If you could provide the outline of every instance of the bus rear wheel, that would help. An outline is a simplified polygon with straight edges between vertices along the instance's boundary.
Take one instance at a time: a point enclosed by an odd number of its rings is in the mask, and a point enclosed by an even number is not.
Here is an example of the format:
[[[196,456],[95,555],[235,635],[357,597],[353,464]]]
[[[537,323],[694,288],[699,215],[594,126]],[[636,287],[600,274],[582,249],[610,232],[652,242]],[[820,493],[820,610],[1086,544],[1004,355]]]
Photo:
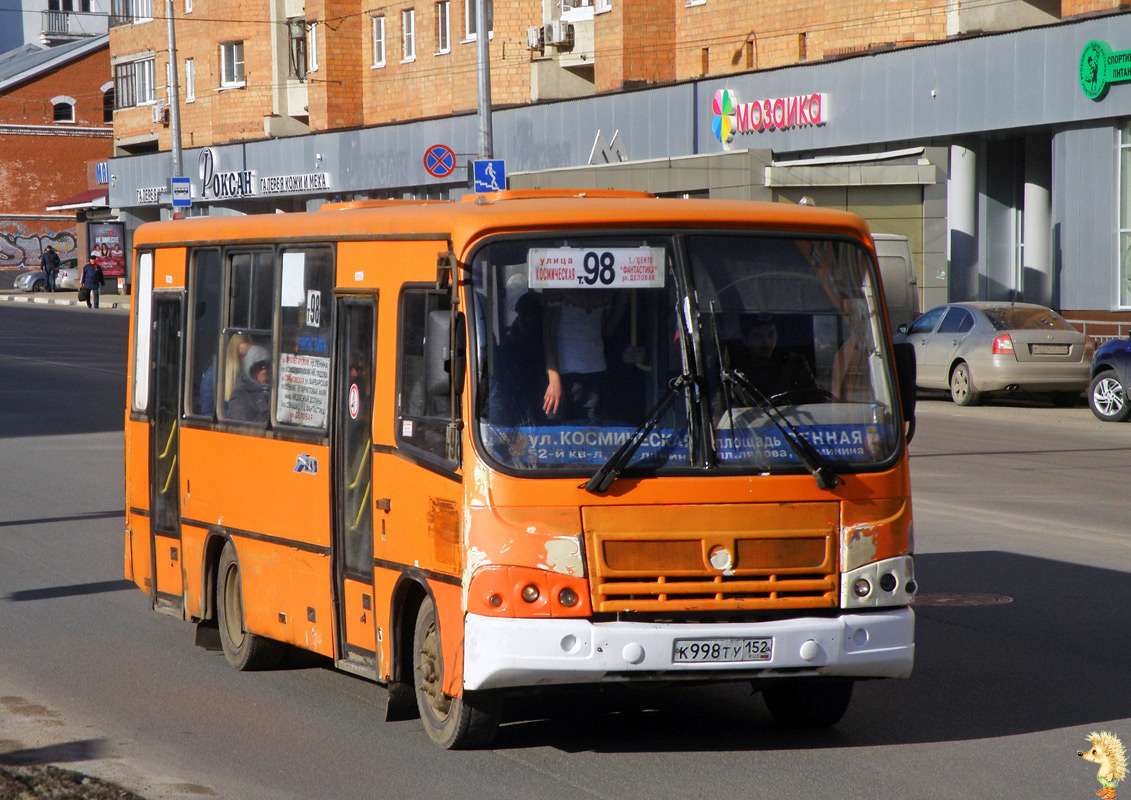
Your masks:
[[[763,698],[778,727],[794,729],[831,727],[842,719],[850,703],[853,686],[852,679],[827,679],[812,678],[787,680],[763,689]]]
[[[413,670],[415,694],[423,725],[431,740],[444,749],[468,749],[487,745],[494,739],[498,725],[498,712],[494,702],[485,695],[466,691],[461,699],[442,693],[443,671],[438,620],[434,604],[431,598],[426,598],[418,610],[413,641]]]
[[[285,644],[250,633],[246,629],[243,611],[241,577],[234,544],[230,541],[225,544],[221,555],[218,568],[217,605],[218,624],[222,648],[227,661],[239,670],[254,670],[271,668],[279,663],[286,651]]]

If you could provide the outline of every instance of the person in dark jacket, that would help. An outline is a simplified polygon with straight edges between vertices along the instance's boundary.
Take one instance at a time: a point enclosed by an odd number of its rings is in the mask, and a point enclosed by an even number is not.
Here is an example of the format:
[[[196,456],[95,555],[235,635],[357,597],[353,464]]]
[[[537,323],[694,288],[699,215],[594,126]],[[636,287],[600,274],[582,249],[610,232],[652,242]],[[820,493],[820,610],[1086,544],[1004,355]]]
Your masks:
[[[97,263],[95,254],[92,252],[88,257],[88,262],[84,265],[81,275],[80,285],[86,294],[86,301],[88,308],[98,308],[100,288],[104,283],[103,271]]]
[[[270,351],[262,345],[251,345],[245,355],[239,378],[227,405],[226,417],[233,420],[263,423],[268,419],[270,396],[270,382],[271,360]]]
[[[43,252],[42,261],[43,268],[45,275],[46,291],[51,292],[56,292],[56,281],[58,272],[61,266],[61,260],[52,245],[47,245]]]

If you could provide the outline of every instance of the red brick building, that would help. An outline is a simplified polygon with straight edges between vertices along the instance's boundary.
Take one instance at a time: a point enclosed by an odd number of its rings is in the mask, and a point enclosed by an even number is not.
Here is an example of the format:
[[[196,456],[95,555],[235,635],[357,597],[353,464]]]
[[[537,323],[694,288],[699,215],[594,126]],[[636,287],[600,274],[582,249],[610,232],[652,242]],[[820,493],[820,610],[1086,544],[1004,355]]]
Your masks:
[[[415,120],[476,110],[475,0],[431,0],[390,5],[369,0],[286,0],[269,4],[266,20],[262,3],[251,0],[175,0],[183,146],[192,147]],[[1123,0],[965,0],[860,0],[832,4],[810,0],[775,0],[757,3],[729,0],[544,0],[538,3],[495,3],[490,24],[492,100],[499,107],[769,69],[944,40],[958,36],[1039,26],[1127,8]],[[118,155],[170,150],[169,116],[165,111],[168,40],[160,4],[141,0],[121,7],[129,13],[111,18],[110,41],[119,93],[115,131]]]
[[[0,270],[11,277],[18,268],[39,266],[43,247],[52,243],[64,258],[79,251],[74,213],[50,213],[47,207],[89,188],[88,163],[112,155],[112,104],[109,45],[105,35],[51,48],[27,45],[0,56],[0,187]],[[7,287],[12,281],[4,276],[0,285]]]

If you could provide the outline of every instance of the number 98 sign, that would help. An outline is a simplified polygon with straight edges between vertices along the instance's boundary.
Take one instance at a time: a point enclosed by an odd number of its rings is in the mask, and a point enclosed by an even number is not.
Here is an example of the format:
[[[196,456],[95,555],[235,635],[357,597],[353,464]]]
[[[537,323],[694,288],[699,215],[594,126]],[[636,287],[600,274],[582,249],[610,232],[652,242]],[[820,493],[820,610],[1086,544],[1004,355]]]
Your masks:
[[[528,256],[528,281],[531,289],[659,288],[664,286],[665,274],[665,249],[644,247],[635,249],[623,248],[596,249],[574,248],[531,249]]]

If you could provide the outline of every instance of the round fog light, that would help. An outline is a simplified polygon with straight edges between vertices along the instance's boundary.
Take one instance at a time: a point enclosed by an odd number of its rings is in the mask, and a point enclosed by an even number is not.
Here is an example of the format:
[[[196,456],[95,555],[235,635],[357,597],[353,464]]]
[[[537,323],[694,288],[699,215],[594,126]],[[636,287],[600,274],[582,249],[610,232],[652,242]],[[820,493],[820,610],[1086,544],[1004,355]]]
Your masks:
[[[858,597],[863,598],[868,596],[871,592],[871,586],[867,579],[863,578],[858,578],[853,585],[853,591]]]
[[[579,602],[579,598],[576,592],[568,587],[561,589],[558,596],[559,603],[563,606],[568,607],[573,607]]]
[[[522,599],[529,603],[535,602],[540,597],[540,592],[537,586],[533,584],[528,584],[522,588],[521,594]]]
[[[879,584],[880,588],[885,592],[890,593],[895,590],[897,583],[895,576],[891,573],[886,573],[880,577]]]
[[[906,583],[905,588],[906,592],[910,595],[914,595],[917,590],[917,585],[914,580],[910,580]]]

